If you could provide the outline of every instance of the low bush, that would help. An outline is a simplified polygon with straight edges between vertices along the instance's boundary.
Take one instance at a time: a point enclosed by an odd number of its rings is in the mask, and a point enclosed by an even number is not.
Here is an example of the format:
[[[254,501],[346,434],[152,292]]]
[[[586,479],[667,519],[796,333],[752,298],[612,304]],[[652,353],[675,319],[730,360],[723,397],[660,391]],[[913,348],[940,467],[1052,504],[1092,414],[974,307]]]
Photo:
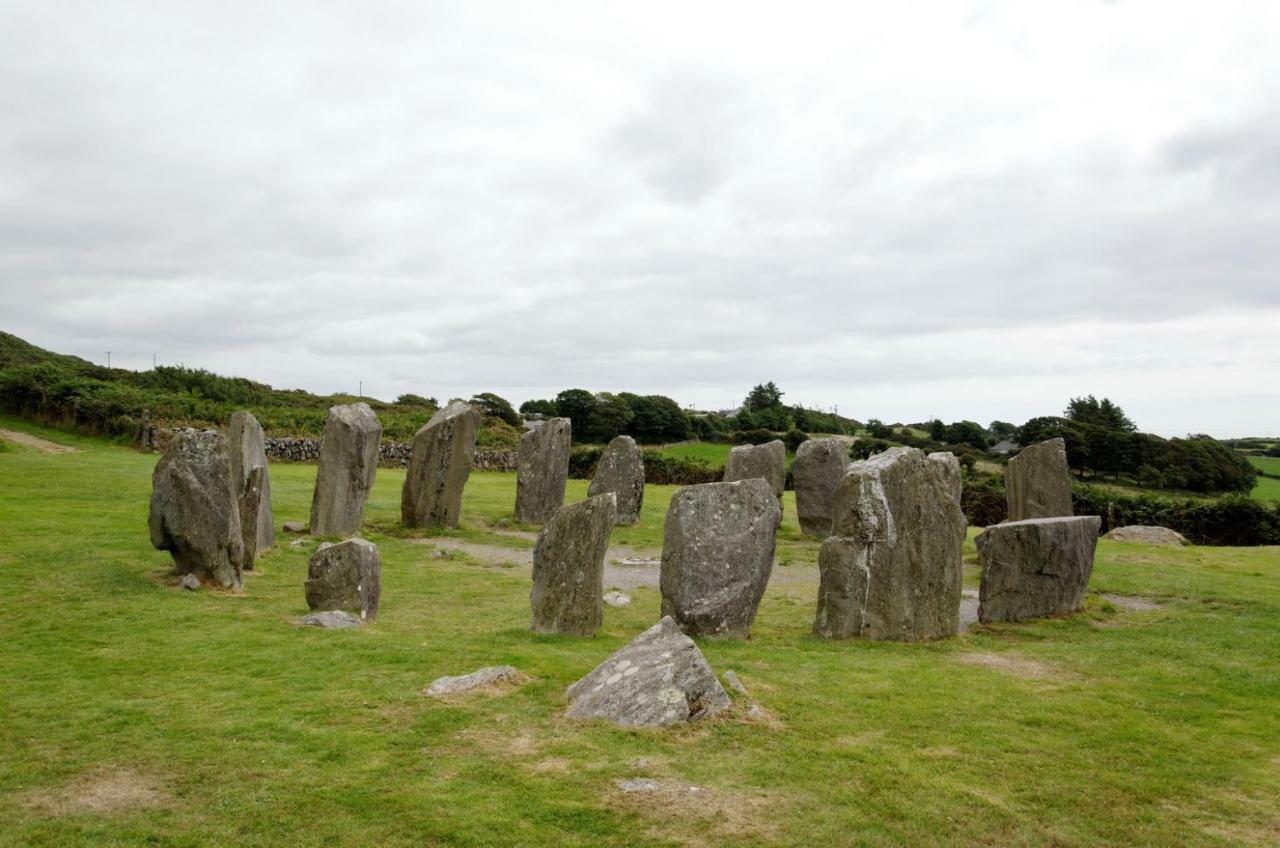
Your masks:
[[[1100,515],[1104,532],[1124,525],[1154,525],[1167,527],[1185,535],[1192,543],[1207,545],[1250,546],[1280,544],[1280,504],[1267,505],[1241,495],[1226,495],[1215,499],[1171,498],[1154,495],[1125,495],[1090,486],[1078,485],[1073,488],[1074,511],[1078,515]]]

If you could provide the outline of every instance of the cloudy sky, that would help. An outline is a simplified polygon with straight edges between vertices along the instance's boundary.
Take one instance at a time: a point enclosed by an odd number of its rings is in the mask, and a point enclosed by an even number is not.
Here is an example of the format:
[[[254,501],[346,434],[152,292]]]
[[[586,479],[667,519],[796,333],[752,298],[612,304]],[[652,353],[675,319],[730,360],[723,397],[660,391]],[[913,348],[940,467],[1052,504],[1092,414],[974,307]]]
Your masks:
[[[1216,2],[658,3],[144,3],[0,2],[0,327],[45,347],[131,368],[174,362],[320,392],[356,390],[389,399],[408,391],[445,398],[491,389],[517,402],[568,387],[662,393],[699,408],[735,406],[753,383],[773,378],[793,401],[865,418],[1015,420],[1059,412],[1073,394],[1110,395],[1151,432],[1280,433],[1280,4]]]

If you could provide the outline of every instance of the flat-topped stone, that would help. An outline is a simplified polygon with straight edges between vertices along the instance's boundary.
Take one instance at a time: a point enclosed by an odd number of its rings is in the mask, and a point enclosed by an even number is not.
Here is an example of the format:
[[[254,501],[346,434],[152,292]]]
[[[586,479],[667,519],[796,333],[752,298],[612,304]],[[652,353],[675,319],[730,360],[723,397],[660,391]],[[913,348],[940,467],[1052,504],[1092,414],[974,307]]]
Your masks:
[[[1092,570],[1101,519],[1097,516],[1028,519],[990,526],[977,536],[976,542],[982,567],[978,616],[983,623],[1015,621],[1074,613],[1081,609]]]
[[[1005,471],[1006,492],[1009,521],[1037,518],[1068,516],[1073,514],[1071,481],[1064,438],[1053,438],[1024,448],[1007,463]]]
[[[365,506],[376,475],[382,426],[367,403],[346,404],[329,407],[321,444],[310,516],[310,533],[317,535],[349,535],[358,531],[362,523]]]
[[[549,419],[522,436],[518,453],[517,487],[515,511],[516,520],[525,523],[541,524],[547,521],[563,504],[568,472],[571,436],[571,423],[569,418],[558,417]]]
[[[733,482],[761,477],[767,481],[773,494],[781,501],[785,487],[786,473],[786,446],[781,440],[775,440],[759,445],[744,445],[733,447],[730,451],[725,464],[723,482]]]
[[[820,584],[814,632],[825,637],[910,641],[944,638],[958,633],[962,572],[961,556],[966,524],[952,477],[951,462],[941,456],[933,460],[914,447],[897,447],[850,465],[836,492],[832,535],[825,540],[819,554]]]

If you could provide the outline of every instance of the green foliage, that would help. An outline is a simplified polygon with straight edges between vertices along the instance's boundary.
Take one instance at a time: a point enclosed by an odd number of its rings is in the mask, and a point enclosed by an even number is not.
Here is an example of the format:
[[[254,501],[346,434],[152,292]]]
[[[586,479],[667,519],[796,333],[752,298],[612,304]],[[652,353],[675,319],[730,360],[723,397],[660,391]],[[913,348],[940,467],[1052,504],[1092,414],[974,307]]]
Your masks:
[[[540,399],[542,400],[528,400],[522,403],[518,411],[523,414],[540,414],[547,417],[554,417],[557,415],[556,402],[552,400]]]
[[[1256,473],[1244,457],[1224,444],[1213,439],[1165,439],[1158,436],[1087,424],[1064,418],[1043,417],[1030,420],[1020,429],[1019,440],[1024,446],[1057,436],[1064,439],[1069,465],[1075,470],[1113,476],[1123,475],[1139,485],[1203,493],[1220,492],[1248,493],[1255,484]]]
[[[1092,395],[1080,398],[1071,398],[1063,416],[1077,422],[1113,430],[1128,432],[1136,431],[1137,427],[1127,416],[1120,407],[1106,398],[1099,401]]]
[[[872,438],[882,440],[887,440],[895,434],[893,428],[876,418],[870,418],[866,423],[866,429]]]
[[[398,406],[412,406],[428,408],[434,411],[439,408],[438,402],[434,397],[430,398],[411,393],[407,393],[399,396],[394,403]]]
[[[1006,492],[1002,478],[995,475],[970,475],[965,479],[962,491],[961,506],[969,525],[975,527],[984,527],[1000,523],[1008,518]]]
[[[773,409],[781,406],[781,400],[784,394],[772,380],[764,384],[757,384],[750,390],[743,403],[743,408],[751,412],[758,412]]]
[[[809,439],[808,434],[798,429],[791,429],[783,436],[783,440],[789,452],[794,453],[802,443]]]
[[[1280,545],[1280,504],[1267,505],[1241,495],[1228,495],[1215,499],[1171,498],[1152,494],[1126,495],[1092,486],[1078,485],[1073,488],[1074,511],[1078,515],[1100,515],[1103,520],[1103,532],[1117,527],[1136,524],[1164,526],[1180,532],[1195,544],[1241,546]]]
[[[1017,425],[1003,421],[995,420],[986,428],[992,442],[998,442],[1006,440],[1013,440],[1017,438],[1018,429]]]
[[[507,400],[491,392],[482,392],[472,397],[469,403],[479,409],[487,417],[497,418],[512,427],[518,428],[523,426],[523,420]]]

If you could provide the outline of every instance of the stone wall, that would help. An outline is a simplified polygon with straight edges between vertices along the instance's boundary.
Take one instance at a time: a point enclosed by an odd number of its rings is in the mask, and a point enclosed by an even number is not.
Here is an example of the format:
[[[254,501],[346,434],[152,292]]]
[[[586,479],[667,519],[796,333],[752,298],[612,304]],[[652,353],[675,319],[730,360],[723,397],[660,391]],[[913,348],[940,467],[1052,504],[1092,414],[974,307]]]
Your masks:
[[[320,447],[320,439],[304,438],[266,437],[264,446],[267,456],[271,461],[313,463],[317,461]],[[473,468],[477,470],[515,472],[517,465],[517,454],[516,450],[476,448],[473,460]],[[379,462],[380,467],[407,467],[412,451],[410,443],[385,442],[380,445]],[[161,452],[165,450],[178,428],[147,427],[139,436],[138,447],[143,450]]]

